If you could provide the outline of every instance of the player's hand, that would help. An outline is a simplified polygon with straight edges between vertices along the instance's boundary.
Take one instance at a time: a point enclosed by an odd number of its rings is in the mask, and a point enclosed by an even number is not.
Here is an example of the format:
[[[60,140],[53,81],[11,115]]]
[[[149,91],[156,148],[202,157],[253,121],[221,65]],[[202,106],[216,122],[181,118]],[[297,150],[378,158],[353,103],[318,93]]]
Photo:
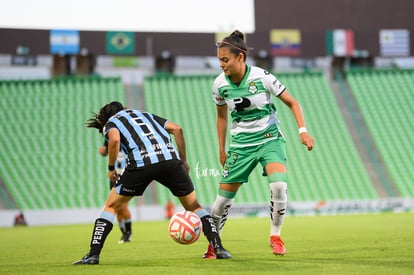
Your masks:
[[[111,182],[115,182],[119,179],[119,175],[116,172],[116,170],[111,170],[113,171],[108,171],[107,176]]]
[[[300,137],[301,143],[307,147],[308,151],[310,151],[312,150],[314,145],[314,141],[313,137],[306,132],[302,133],[301,132]]]
[[[224,166],[227,156],[226,152],[220,152],[220,162],[222,166]]]

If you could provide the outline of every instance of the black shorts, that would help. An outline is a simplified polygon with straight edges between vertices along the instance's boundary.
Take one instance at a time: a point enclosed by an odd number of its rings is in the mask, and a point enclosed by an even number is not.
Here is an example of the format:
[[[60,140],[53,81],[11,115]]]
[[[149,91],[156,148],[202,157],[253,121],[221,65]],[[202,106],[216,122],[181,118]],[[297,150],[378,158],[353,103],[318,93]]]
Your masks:
[[[115,182],[109,181],[109,188],[110,190],[115,187],[116,187],[116,180]]]
[[[176,196],[184,196],[190,194],[194,189],[192,181],[188,174],[182,161],[180,160],[167,160],[159,163],[144,167],[132,168],[127,167],[122,175],[116,184],[117,193],[126,196],[141,196],[152,181],[157,181],[166,187]]]

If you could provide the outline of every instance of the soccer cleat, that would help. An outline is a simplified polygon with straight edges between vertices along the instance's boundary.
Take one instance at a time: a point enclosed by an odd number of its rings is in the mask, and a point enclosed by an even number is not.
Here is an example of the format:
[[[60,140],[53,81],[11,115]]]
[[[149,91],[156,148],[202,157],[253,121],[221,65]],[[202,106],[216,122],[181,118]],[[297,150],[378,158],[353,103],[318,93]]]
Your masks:
[[[286,249],[285,248],[284,243],[280,237],[281,236],[273,235],[271,236],[270,237],[270,245],[272,248],[273,254],[276,255],[283,255],[286,253]]]
[[[118,241],[119,244],[126,243],[124,242],[129,242],[131,241],[132,233],[130,232],[127,232],[123,233],[123,234],[120,240],[121,241]]]
[[[203,258],[206,259],[216,259],[216,255],[214,249],[211,244],[209,244],[206,252],[204,253]]]
[[[232,255],[225,249],[221,247],[214,249],[215,255],[216,255],[216,259],[225,259],[232,258]]]
[[[81,259],[73,263],[73,265],[88,264],[90,265],[99,264],[99,255],[91,255],[88,253]]]

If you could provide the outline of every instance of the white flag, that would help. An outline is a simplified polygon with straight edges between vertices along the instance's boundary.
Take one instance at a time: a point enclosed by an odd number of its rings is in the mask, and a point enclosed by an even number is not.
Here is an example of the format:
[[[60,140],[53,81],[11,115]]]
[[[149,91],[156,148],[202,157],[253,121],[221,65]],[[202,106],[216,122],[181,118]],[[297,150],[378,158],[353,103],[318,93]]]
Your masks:
[[[381,56],[410,56],[410,35],[409,30],[403,29],[384,29],[380,31],[379,35],[380,43],[380,52]]]

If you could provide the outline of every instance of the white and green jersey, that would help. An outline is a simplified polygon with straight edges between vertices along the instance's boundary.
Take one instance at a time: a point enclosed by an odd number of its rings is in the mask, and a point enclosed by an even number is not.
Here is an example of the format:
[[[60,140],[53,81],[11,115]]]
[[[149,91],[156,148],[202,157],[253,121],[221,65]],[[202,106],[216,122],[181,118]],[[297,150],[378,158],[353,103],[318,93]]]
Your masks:
[[[230,130],[232,137],[232,142],[230,146],[237,147],[241,147],[258,145],[277,138],[281,135],[278,125],[279,123],[277,116],[276,108],[272,101],[272,96],[279,96],[286,88],[275,76],[261,68],[253,66],[246,66],[246,72],[242,81],[237,85],[232,82],[229,77],[222,73],[216,78],[213,84],[213,101],[218,105],[222,105],[227,104],[228,108],[231,113],[232,124]]]

